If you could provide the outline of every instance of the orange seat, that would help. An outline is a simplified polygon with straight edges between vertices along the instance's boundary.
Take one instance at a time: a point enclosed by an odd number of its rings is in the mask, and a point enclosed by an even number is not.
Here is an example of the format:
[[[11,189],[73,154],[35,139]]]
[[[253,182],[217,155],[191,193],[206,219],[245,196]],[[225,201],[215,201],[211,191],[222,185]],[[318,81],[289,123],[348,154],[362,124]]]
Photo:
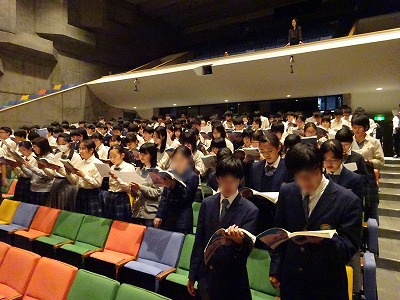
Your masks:
[[[88,262],[89,270],[97,272],[101,274],[111,276],[111,271],[114,275],[117,267],[118,268],[128,261],[133,260],[137,258],[142,239],[146,228],[145,226],[118,221],[114,221],[111,227],[103,252],[96,252],[91,254]],[[103,266],[100,270],[98,260],[108,263],[113,265],[111,269]]]
[[[2,194],[2,198],[7,198],[11,196],[14,196],[15,192],[16,184],[17,186],[18,179],[14,179],[11,183],[8,191],[7,194]]]
[[[4,259],[4,258],[8,251],[11,247],[10,245],[2,242],[0,242],[0,265]]]
[[[31,278],[23,299],[25,300],[30,299],[50,300],[57,299],[62,300],[66,299],[78,269],[76,267],[51,259],[45,257],[41,257]]]
[[[22,248],[29,250],[32,250],[32,246],[31,241],[37,238],[42,236],[46,236],[50,234],[61,210],[43,206],[39,206],[30,227],[27,231],[23,230],[19,230],[14,232],[14,240],[13,245]]]
[[[0,294],[7,299],[11,299],[21,297],[25,293],[28,283],[39,260],[40,256],[34,253],[15,247],[11,247],[8,251],[0,267]]]

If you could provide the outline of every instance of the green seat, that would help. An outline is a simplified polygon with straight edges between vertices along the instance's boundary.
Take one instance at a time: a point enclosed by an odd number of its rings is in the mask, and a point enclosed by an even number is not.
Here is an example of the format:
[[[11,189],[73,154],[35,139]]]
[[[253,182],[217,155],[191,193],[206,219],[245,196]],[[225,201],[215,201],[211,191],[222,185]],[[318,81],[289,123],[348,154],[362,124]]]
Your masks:
[[[86,256],[90,255],[89,251],[98,250],[102,250],[104,247],[112,221],[112,220],[89,215],[86,215],[83,220],[77,235],[75,242],[72,244],[66,244],[57,249],[56,254],[58,259],[78,267],[82,267],[82,265]]]
[[[33,247],[34,251],[42,256],[46,256],[48,257],[55,258],[55,252],[54,248],[58,248],[57,245],[61,243],[75,241],[85,215],[83,214],[66,211],[61,211],[53,228],[51,235],[47,237],[41,237],[34,241]]]
[[[198,202],[194,202],[192,203],[193,215],[193,233],[195,234],[197,230],[198,218],[201,205],[202,204]]]
[[[160,285],[160,293],[169,297],[173,299],[180,299],[182,294],[187,294],[186,287],[188,279],[191,255],[195,239],[195,235],[189,234],[184,237],[185,238],[179,259],[177,269],[175,273],[169,274],[166,278]],[[197,281],[195,286],[197,289]]]
[[[275,297],[279,297],[279,290],[274,289],[270,283],[269,280],[270,257],[268,251],[256,248],[254,248],[248,258],[247,263],[247,267],[250,289],[251,289],[252,299],[261,299],[275,299]],[[265,276],[261,276],[261,274],[268,274]]]
[[[121,284],[117,292],[117,296],[116,296],[115,300],[130,300],[134,299],[147,300],[160,300],[164,299],[166,300],[170,299],[154,292],[146,290],[142,288],[137,287],[127,284]]]
[[[90,299],[103,300],[112,300],[114,299],[120,284],[117,281],[104,276],[100,275],[81,269],[78,271],[68,294],[67,300],[86,300]]]

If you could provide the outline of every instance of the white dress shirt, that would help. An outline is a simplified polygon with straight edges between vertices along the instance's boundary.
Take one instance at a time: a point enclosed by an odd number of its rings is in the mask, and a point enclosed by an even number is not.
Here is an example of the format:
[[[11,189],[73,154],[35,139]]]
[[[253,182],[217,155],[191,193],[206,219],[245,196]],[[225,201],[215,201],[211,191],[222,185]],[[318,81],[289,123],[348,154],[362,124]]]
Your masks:
[[[81,163],[74,167],[80,170],[85,174],[85,177],[81,177],[75,174],[69,174],[65,175],[72,184],[76,184],[79,188],[92,189],[101,187],[103,178],[98,171],[94,163],[101,164],[103,163],[93,155],[89,159],[85,160],[84,158]]]
[[[63,154],[67,156],[70,154],[69,151],[65,153],[59,152],[54,156],[54,161],[63,166],[57,171],[55,171],[55,176],[58,177],[66,177],[66,172],[64,166],[60,161],[61,157],[62,159]],[[77,166],[81,164],[82,162],[82,160],[79,154],[78,154],[72,149],[69,150],[74,152],[70,161],[72,165],[73,166]]]
[[[364,159],[369,161],[373,163],[374,168],[377,168],[384,165],[384,155],[383,150],[379,141],[376,139],[368,135],[366,135],[364,143],[361,148],[358,144],[355,138],[354,139],[352,145],[352,150],[360,154],[364,157]]]
[[[224,199],[228,199],[229,205],[227,207],[228,210],[234,200],[237,196],[239,192],[237,190],[232,196],[228,197],[224,197],[221,192],[220,197],[220,212],[221,214],[222,206],[222,202]]]
[[[109,183],[109,191],[112,192],[129,192],[130,190],[130,182],[125,182],[118,178],[115,180],[111,177],[110,176]],[[136,172],[135,167],[127,162],[123,161],[119,166],[113,165],[110,170],[115,170],[115,168],[120,168],[119,172]]]
[[[103,160],[107,160],[108,158],[109,147],[105,146],[102,142],[98,148],[96,148],[97,153],[99,157],[99,159]]]
[[[278,168],[281,158],[279,155],[278,157],[273,164],[269,165],[271,164],[268,164],[267,160],[265,160],[265,167],[270,166],[275,168],[276,169]]]
[[[317,188],[313,193],[309,195],[309,217],[316,206],[318,202],[325,190],[329,183],[329,180],[323,175],[322,174],[322,179],[318,187]],[[306,194],[303,191],[302,193],[303,199]]]

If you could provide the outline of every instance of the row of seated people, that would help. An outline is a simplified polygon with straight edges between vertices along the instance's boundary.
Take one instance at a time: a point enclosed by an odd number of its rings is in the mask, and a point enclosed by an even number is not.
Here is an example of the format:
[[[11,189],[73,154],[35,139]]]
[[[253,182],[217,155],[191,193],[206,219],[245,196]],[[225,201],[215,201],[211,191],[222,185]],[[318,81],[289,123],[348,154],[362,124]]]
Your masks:
[[[0,219],[5,219],[4,214],[8,213],[8,218],[13,215],[12,223],[0,225],[1,238],[19,248],[12,247],[0,241],[0,295],[7,298],[18,299],[24,295],[22,299],[57,299],[129,299],[168,299],[159,295],[125,284],[117,291],[118,282],[96,275],[101,275],[150,290],[158,292],[173,299],[190,299],[189,295],[186,291],[186,283],[190,266],[190,258],[195,242],[195,236],[190,234],[186,235],[143,226],[89,216],[5,199],[0,207]],[[252,299],[273,299],[279,297],[279,290],[275,290],[268,281],[268,277],[260,278],[260,272],[268,272],[271,257],[266,250],[253,248],[246,263]],[[351,295],[352,267],[346,267],[349,284],[348,294]],[[29,249],[37,254],[28,252],[20,248]],[[89,271],[81,270],[76,274],[78,267]],[[58,259],[63,263],[52,260]],[[84,247],[87,252],[82,253]]]
[[[121,284],[117,281],[95,273],[64,263],[56,260],[41,256],[32,252],[22,249],[0,242],[0,295],[1,299],[46,300],[85,300],[89,299],[98,300],[124,300],[133,299],[156,300],[171,299],[148,290],[127,284]]]

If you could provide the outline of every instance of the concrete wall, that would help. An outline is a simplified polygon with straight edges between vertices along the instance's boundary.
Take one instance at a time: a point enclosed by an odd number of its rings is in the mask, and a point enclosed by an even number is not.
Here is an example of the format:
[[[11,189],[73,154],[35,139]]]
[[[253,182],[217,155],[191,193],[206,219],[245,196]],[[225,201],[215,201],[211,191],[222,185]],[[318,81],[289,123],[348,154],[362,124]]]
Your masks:
[[[15,129],[22,125],[33,125],[37,124],[41,126],[49,124],[53,121],[58,121],[67,120],[72,123],[77,122],[81,120],[85,120],[89,122],[96,119],[100,116],[104,116],[106,119],[117,118],[123,115],[123,110],[111,107],[99,99],[88,89],[86,84],[66,91],[46,96],[40,99],[33,100],[29,102],[14,106],[0,112],[0,126],[8,126]]]

